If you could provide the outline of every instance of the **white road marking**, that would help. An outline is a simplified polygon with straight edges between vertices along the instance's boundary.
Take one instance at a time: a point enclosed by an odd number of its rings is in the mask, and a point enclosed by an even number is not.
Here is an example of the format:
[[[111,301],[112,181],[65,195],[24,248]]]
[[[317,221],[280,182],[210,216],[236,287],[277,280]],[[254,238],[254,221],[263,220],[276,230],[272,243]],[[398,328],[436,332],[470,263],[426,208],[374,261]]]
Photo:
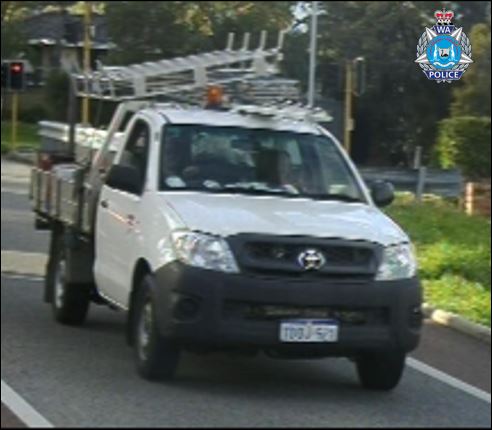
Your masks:
[[[11,187],[3,187],[2,185],[1,189],[1,193],[5,193],[10,194],[25,196],[29,196],[29,191],[23,189]]]
[[[29,253],[14,251],[7,251],[1,250],[1,273],[38,277],[43,277],[46,271],[47,255],[38,253]]]
[[[1,383],[1,402],[26,425],[30,428],[54,428],[54,425],[37,412],[34,408],[2,380]]]
[[[3,223],[9,222],[10,223],[32,223],[34,226],[34,213],[24,210],[24,211],[19,210],[5,209],[1,209],[1,219]]]
[[[35,283],[44,282],[45,278],[41,276],[34,276],[18,274],[6,273],[2,273],[2,277],[7,278],[5,279],[24,281]]]
[[[28,174],[27,176],[21,175],[23,176],[15,175],[6,175],[2,174],[1,177],[1,182],[4,183],[28,185],[30,182],[30,178]]]
[[[491,404],[491,394],[486,392],[449,375],[424,363],[409,357],[407,360],[407,365],[420,372],[452,387],[460,390],[490,404]]]

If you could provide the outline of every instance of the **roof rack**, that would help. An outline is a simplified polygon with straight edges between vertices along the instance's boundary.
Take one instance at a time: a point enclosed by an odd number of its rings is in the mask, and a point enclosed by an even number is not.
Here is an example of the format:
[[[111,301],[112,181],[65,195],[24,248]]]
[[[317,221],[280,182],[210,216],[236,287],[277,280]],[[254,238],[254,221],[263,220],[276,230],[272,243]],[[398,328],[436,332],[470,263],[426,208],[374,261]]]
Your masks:
[[[239,105],[231,107],[231,112],[248,115],[292,121],[316,123],[327,123],[333,121],[333,117],[324,110],[320,108],[314,108],[300,104],[295,104],[289,102],[281,104],[273,104],[261,106],[253,105]]]
[[[252,99],[258,98],[268,100],[272,97],[272,83],[261,86],[261,81],[254,83],[254,79],[271,78],[278,74],[278,64],[282,59],[282,50],[286,31],[280,31],[277,45],[266,50],[268,32],[262,31],[258,48],[254,50],[250,49],[250,32],[244,35],[242,47],[234,51],[235,34],[230,32],[225,50],[155,62],[116,67],[107,67],[99,64],[98,69],[87,74],[79,73],[73,74],[77,96],[118,102],[186,94],[211,85],[230,85],[236,83],[251,83],[250,90]],[[299,94],[294,88],[297,81],[279,80],[276,85],[284,85],[282,93],[288,98]],[[279,95],[277,87],[275,94]]]

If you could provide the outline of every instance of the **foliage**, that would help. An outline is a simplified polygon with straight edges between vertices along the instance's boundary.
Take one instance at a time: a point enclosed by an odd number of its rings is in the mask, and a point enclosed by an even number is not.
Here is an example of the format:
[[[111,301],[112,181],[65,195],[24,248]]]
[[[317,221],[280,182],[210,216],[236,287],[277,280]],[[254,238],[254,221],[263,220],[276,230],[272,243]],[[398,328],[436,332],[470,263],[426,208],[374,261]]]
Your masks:
[[[449,90],[427,80],[414,63],[409,60],[414,54],[417,41],[426,25],[428,26],[434,10],[415,2],[324,2],[327,15],[320,19],[321,44],[323,48],[320,61],[323,65],[336,60],[345,74],[345,61],[362,55],[367,61],[367,92],[356,101],[355,116],[357,127],[354,137],[354,147],[356,162],[358,153],[368,145],[371,149],[370,157],[377,163],[408,164],[416,145],[428,146],[432,144],[436,121],[445,114],[449,98]],[[374,100],[384,101],[375,107]],[[418,114],[425,111],[425,115]]]
[[[454,99],[451,108],[451,112],[452,116],[491,116],[491,26],[484,23],[475,25],[472,30],[470,35],[473,51],[473,58],[474,62],[470,66],[462,79],[454,89],[453,96]]]
[[[464,174],[470,178],[475,179],[490,178],[491,174],[491,121],[490,117],[454,117],[440,122],[438,140],[436,150],[439,163],[442,167],[447,168],[458,167],[463,169]]]
[[[19,116],[20,121],[30,124],[36,124],[41,121],[48,119],[49,115],[48,111],[45,106],[37,104],[39,105],[34,105],[30,107],[25,108],[21,108]]]
[[[50,113],[50,118],[57,121],[67,121],[67,109],[69,98],[70,79],[66,73],[62,71],[52,71],[47,79],[45,88],[46,102],[49,107]]]
[[[220,2],[189,2],[175,1],[161,2],[143,1],[139,2],[125,1],[123,2],[108,2],[107,7],[108,26],[112,39],[118,41],[118,49],[111,55],[110,62],[124,64],[173,57],[213,49],[224,49],[228,31],[247,32],[265,30],[276,31],[287,27],[291,20],[291,7],[294,2],[254,2],[242,1]]]
[[[490,220],[477,217],[469,217],[450,204],[441,199],[430,200],[423,204],[418,204],[413,200],[406,197],[399,199],[388,211],[389,215],[399,223],[409,234],[412,240],[416,244],[420,267],[420,273],[423,280],[426,300],[433,305],[462,315],[473,320],[490,326],[491,252],[491,227]]]
[[[417,42],[425,27],[431,27],[435,21],[433,11],[444,6],[455,11],[461,25],[483,21],[487,15],[487,2],[436,2],[431,5],[424,2],[371,2],[367,1],[351,2],[321,2],[325,13],[319,17],[320,39],[318,75],[323,82],[324,96],[343,96],[343,80],[338,77],[345,74],[345,60],[363,56],[367,63],[367,91],[363,96],[356,99],[355,112],[356,129],[353,137],[354,157],[357,162],[366,162],[368,156],[374,164],[410,164],[416,146],[424,146],[425,161],[431,155],[436,136],[436,123],[447,116],[452,95],[449,86],[437,84],[427,79],[414,62]],[[335,64],[340,72],[334,73],[329,71]],[[303,2],[308,11],[310,2]],[[465,32],[470,32],[470,27],[464,27]],[[305,35],[306,47],[309,38]]]
[[[346,60],[361,56],[367,60],[367,92],[355,100],[354,112],[356,127],[353,136],[354,159],[359,163],[408,165],[412,159],[415,146],[424,146],[424,163],[432,156],[437,134],[437,123],[448,116],[451,103],[453,116],[490,116],[490,2],[470,1],[464,2],[440,1],[432,4],[412,1],[398,2],[377,1],[345,2],[320,2],[323,12],[319,19],[319,56],[317,76],[325,97],[342,103]],[[271,38],[279,29],[294,28],[286,39],[284,71],[288,76],[301,80],[303,89],[307,88],[309,33],[309,13],[312,2],[274,1],[230,1],[226,2],[206,1],[197,2],[181,1],[122,1],[118,2],[93,2],[101,13],[106,13],[110,38],[118,46],[104,62],[112,64],[126,64],[153,60],[224,48],[228,32],[252,32],[252,47],[256,44],[261,29],[269,30]],[[430,27],[434,22],[433,11],[443,7],[453,9],[458,23],[472,38],[474,62],[461,81],[450,86],[429,81],[414,62],[417,41],[426,26]],[[57,10],[62,6],[70,5],[70,13],[82,13],[83,2],[60,2],[2,2],[2,54],[22,51],[23,37],[17,31],[19,21],[34,10]]]
[[[19,22],[23,15],[23,6],[22,2],[6,1],[2,1],[1,8],[1,46],[2,58],[9,58],[15,56],[25,45],[25,41],[19,26]]]
[[[20,123],[18,129],[18,143],[19,147],[16,149],[36,149],[39,145],[39,138],[37,132],[37,125]],[[11,127],[10,123],[2,122],[1,127],[1,153],[3,154],[7,152],[11,149]]]

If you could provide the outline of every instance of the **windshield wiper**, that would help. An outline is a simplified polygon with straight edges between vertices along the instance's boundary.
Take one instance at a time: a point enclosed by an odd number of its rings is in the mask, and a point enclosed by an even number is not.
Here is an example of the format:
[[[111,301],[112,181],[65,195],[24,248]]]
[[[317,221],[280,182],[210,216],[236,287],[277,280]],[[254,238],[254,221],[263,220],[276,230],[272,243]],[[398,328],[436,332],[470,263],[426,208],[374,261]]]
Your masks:
[[[315,199],[331,201],[339,201],[351,203],[366,203],[362,199],[348,195],[344,194],[306,194],[308,195],[304,195],[304,197]]]
[[[208,189],[207,191],[224,194],[231,193],[238,193],[250,195],[260,195],[281,196],[298,197],[298,194],[294,194],[288,191],[284,190],[277,190],[251,187],[233,186],[223,187],[225,188],[215,189]]]

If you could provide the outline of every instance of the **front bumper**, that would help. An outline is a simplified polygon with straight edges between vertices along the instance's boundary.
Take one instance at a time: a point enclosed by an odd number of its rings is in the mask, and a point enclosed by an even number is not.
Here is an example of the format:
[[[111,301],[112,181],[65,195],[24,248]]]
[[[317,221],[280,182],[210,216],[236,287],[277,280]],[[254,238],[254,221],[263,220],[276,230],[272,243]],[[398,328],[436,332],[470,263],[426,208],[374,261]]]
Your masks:
[[[379,282],[363,280],[337,281],[324,278],[296,279],[285,277],[234,275],[192,268],[179,263],[173,263],[161,269],[156,274],[157,285],[155,293],[158,323],[162,335],[185,346],[204,346],[218,348],[250,348],[283,351],[287,353],[305,352],[309,355],[336,356],[349,356],[361,351],[379,349],[400,349],[408,352],[416,348],[419,342],[422,319],[421,309],[422,298],[420,282],[417,278],[392,282]],[[361,312],[368,317],[363,321],[340,321],[340,340],[334,344],[282,344],[279,339],[280,323],[285,318],[251,312],[271,305],[301,309],[324,309]]]

